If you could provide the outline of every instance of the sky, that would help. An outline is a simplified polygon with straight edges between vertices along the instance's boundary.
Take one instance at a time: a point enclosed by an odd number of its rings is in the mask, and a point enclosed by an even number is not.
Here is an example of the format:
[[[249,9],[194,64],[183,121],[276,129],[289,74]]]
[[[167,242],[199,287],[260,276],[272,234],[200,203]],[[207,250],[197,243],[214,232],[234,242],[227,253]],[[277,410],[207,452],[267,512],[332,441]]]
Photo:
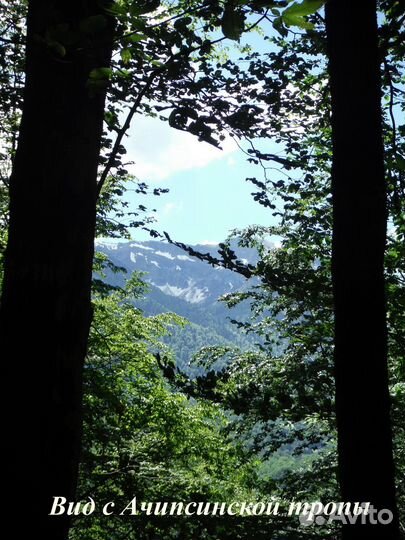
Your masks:
[[[126,143],[127,153],[125,158],[136,163],[128,167],[129,171],[152,187],[168,188],[170,192],[159,197],[130,194],[128,199],[134,208],[139,204],[143,204],[149,208],[156,208],[158,220],[155,227],[159,231],[167,231],[173,239],[187,243],[217,243],[223,241],[231,230],[253,224],[270,225],[274,223],[270,211],[253,200],[251,193],[256,190],[254,185],[245,181],[245,178],[255,176],[262,180],[262,171],[260,167],[248,163],[244,154],[232,139],[225,140],[222,151],[204,142],[200,142],[192,135],[172,128],[158,119],[138,116],[131,127]],[[150,239],[148,233],[135,229],[133,233],[134,238],[140,240]]]
[[[245,181],[246,176],[263,179],[261,166],[249,164],[246,157],[233,140],[229,139],[224,142],[222,151],[204,142],[199,142],[195,136],[172,128],[158,119],[137,115],[134,120],[124,143],[127,150],[126,161],[134,161],[134,165],[127,167],[131,173],[151,187],[169,188],[170,192],[159,197],[137,195],[132,192],[126,196],[134,210],[140,204],[157,209],[156,217],[157,221],[153,227],[160,232],[167,231],[174,240],[190,244],[205,243],[217,243],[223,241],[233,229],[255,224],[267,226],[276,224],[270,210],[263,207],[253,200],[251,194],[256,187]],[[241,45],[245,45],[248,40],[254,50],[265,51],[272,46],[256,33],[243,34]],[[134,240],[151,240],[150,234],[137,228],[132,231]],[[266,141],[262,150],[268,152],[277,152],[277,148],[271,146],[270,141]],[[236,53],[229,50],[231,58]],[[270,34],[273,30],[269,28],[265,31]]]
[[[174,240],[190,244],[205,243],[218,243],[225,240],[231,230],[256,224],[268,226],[274,224],[271,212],[253,200],[251,193],[256,190],[254,185],[245,181],[245,177],[263,178],[260,166],[248,164],[246,156],[232,139],[224,140],[222,151],[205,142],[199,142],[197,137],[170,127],[167,123],[155,118],[136,115],[124,143],[127,151],[124,161],[135,161],[134,165],[126,167],[131,173],[151,187],[169,188],[170,192],[159,197],[153,196],[144,196],[129,193],[127,197],[134,209],[140,204],[156,209],[157,224],[153,227],[160,232],[167,231]],[[270,45],[259,33],[251,32],[242,36],[240,45],[244,46],[248,42],[254,50],[269,50]],[[142,240],[151,240],[150,234],[139,229],[132,229],[133,239]],[[228,41],[228,54],[234,58],[241,54],[233,49],[232,42]],[[266,147],[266,151],[275,151],[275,148]],[[266,32],[271,33],[270,27]]]

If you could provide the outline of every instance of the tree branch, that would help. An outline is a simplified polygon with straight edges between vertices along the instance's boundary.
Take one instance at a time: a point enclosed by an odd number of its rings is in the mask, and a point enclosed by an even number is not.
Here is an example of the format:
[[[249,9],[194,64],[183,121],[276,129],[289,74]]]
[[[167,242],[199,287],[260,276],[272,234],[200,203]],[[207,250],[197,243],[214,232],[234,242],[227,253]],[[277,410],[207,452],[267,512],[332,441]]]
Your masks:
[[[119,130],[112,150],[110,154],[106,165],[100,177],[100,179],[97,185],[96,198],[98,198],[108,176],[112,168],[123,138],[130,126],[133,118],[144,96],[151,86],[154,80],[160,72],[160,69],[156,69],[151,72],[143,88],[139,93],[132,106],[123,125]]]

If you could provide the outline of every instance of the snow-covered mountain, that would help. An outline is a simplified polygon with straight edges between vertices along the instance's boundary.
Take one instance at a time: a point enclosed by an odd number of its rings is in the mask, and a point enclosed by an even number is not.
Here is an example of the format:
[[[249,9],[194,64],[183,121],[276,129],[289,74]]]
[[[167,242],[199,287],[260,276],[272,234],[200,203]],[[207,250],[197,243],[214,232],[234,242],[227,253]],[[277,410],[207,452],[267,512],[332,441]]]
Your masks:
[[[229,322],[229,318],[241,320],[246,319],[249,313],[249,306],[241,305],[231,310],[217,300],[221,295],[243,289],[247,286],[247,280],[241,275],[221,267],[214,267],[196,258],[174,245],[164,242],[156,241],[106,242],[97,240],[96,249],[106,254],[114,264],[127,269],[127,275],[135,271],[145,272],[144,280],[150,284],[150,292],[140,305],[147,315],[171,311],[179,314],[193,323],[186,332],[182,331],[174,337],[176,352],[182,363],[186,363],[190,355],[203,345],[223,344],[231,342],[241,346],[246,346],[248,342],[247,338]],[[241,261],[253,263],[258,259],[256,253],[253,249],[237,248],[236,253]],[[197,251],[218,257],[218,246],[197,245],[192,247]],[[126,275],[108,273],[107,280],[115,284],[123,284]]]
[[[99,242],[96,246],[98,250],[107,254],[116,265],[124,267],[128,272],[137,271],[147,272],[146,281],[165,295],[180,298],[191,304],[207,305],[216,302],[219,296],[226,293],[241,289],[247,281],[244,277],[220,266],[214,267],[190,255],[180,248],[171,244],[157,241],[117,243]],[[244,263],[256,261],[255,252],[250,249],[238,248],[237,255]],[[197,245],[192,247],[197,251],[219,257],[217,252],[218,246]]]

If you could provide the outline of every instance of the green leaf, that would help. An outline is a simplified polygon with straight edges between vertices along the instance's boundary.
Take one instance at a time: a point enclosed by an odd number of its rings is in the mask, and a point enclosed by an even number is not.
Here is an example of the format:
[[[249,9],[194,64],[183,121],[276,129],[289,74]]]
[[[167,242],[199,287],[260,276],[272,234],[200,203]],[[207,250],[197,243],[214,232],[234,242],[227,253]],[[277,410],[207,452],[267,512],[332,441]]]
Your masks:
[[[132,57],[131,51],[130,50],[126,48],[121,50],[120,54],[122,62],[126,65],[127,64],[131,61]]]
[[[225,8],[222,18],[221,23],[221,28],[224,36],[230,39],[235,40],[239,40],[243,32],[244,28],[245,14],[238,8],[232,3],[228,3]]]
[[[139,42],[143,40],[147,39],[147,37],[145,34],[141,33],[134,33],[136,34],[132,34],[126,37],[127,40],[132,42],[135,43]]]
[[[282,16],[283,21],[285,25],[290,26],[296,26],[303,29],[313,29],[315,28],[313,24],[308,21],[302,16],[291,14],[285,14],[285,11]]]
[[[174,28],[178,29],[176,30],[181,30],[185,28],[190,24],[192,23],[192,18],[190,17],[182,17],[184,18],[177,19],[174,23]]]
[[[107,67],[99,67],[101,68],[96,68],[91,71],[89,75],[89,78],[93,80],[107,80],[111,77],[112,73],[112,69]]]
[[[156,10],[160,5],[160,0],[134,0],[130,8],[131,14],[134,16],[142,15]]]
[[[48,45],[53,52],[58,56],[62,58],[66,55],[66,48],[60,43],[56,41],[53,41],[48,44]]]
[[[104,115],[104,119],[109,128],[112,128],[117,122],[117,116],[115,113],[108,111],[106,111]]]
[[[274,29],[282,36],[284,37],[288,35],[288,32],[283,23],[283,21],[282,17],[276,17],[278,18],[274,19],[273,24]]]
[[[207,40],[204,40],[200,48],[200,52],[203,54],[210,53],[210,52],[212,48],[212,44],[210,40],[206,39]]]
[[[286,8],[283,13],[283,19],[285,15],[291,16],[290,15],[302,17],[316,13],[325,3],[325,0],[304,0],[301,4],[295,3]]]
[[[399,170],[404,171],[405,171],[405,158],[402,156],[398,154],[396,158],[396,166]]]

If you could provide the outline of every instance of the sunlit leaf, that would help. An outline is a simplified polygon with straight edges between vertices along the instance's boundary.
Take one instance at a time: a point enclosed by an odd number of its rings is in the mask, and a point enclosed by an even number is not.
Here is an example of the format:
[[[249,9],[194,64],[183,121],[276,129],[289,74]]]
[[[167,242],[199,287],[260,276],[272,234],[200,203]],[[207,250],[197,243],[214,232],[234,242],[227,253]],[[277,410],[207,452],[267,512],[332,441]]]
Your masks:
[[[101,68],[96,68],[91,71],[89,75],[89,78],[93,80],[109,79],[111,77],[112,73],[112,69],[107,67],[99,67]]]
[[[326,2],[323,0],[304,0],[301,4],[294,3],[285,9],[283,13],[283,17],[287,15],[290,16],[297,16],[301,17],[313,14],[317,12]]]
[[[285,25],[290,26],[295,26],[304,29],[315,29],[314,25],[301,16],[292,14],[287,14],[283,13],[282,18]]]
[[[121,58],[124,64],[128,64],[131,61],[132,57],[131,51],[128,49],[122,49],[120,53]]]

